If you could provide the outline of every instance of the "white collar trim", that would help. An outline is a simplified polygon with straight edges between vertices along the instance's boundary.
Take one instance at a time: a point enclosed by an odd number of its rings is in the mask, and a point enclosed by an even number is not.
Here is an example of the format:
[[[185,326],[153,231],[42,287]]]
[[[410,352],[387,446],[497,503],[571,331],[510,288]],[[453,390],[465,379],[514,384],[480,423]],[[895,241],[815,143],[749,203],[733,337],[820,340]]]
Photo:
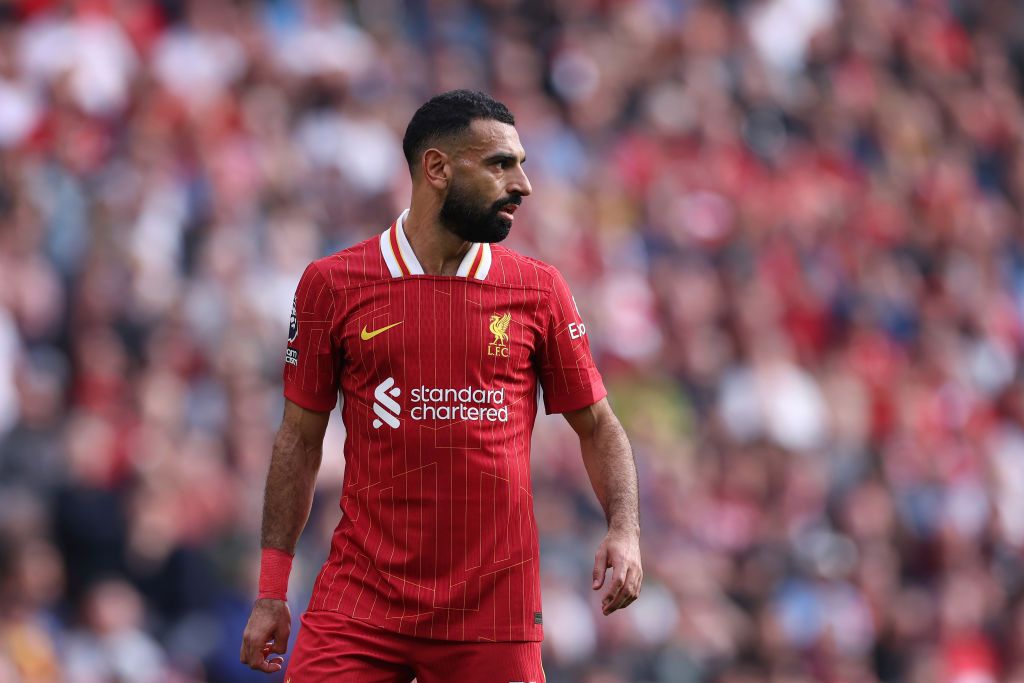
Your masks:
[[[425,274],[405,234],[403,226],[410,210],[405,209],[394,224],[380,236],[379,242],[382,255],[392,277],[403,277],[406,271],[411,275],[421,275]],[[473,243],[461,262],[456,274],[459,277],[470,277],[480,280],[485,280],[492,264],[492,257],[490,245],[486,243]]]

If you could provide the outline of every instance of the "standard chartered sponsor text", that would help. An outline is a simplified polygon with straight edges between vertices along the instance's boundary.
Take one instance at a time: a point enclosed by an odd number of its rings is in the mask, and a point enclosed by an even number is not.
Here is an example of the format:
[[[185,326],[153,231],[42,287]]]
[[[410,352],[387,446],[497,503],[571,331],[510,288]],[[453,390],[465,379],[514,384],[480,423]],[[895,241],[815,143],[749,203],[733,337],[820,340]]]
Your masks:
[[[449,420],[507,422],[509,418],[509,406],[505,404],[505,389],[486,389],[469,386],[462,388],[450,388],[428,387],[424,385],[410,390],[409,397],[413,405],[408,415],[414,420]]]

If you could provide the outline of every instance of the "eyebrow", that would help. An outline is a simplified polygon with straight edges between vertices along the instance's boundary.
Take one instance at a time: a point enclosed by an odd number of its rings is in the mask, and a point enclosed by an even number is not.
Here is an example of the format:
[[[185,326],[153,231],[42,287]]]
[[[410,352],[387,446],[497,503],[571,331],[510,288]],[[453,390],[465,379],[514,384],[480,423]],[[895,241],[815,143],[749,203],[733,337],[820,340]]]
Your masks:
[[[514,161],[518,160],[521,165],[526,163],[526,157],[525,152],[521,158],[520,158],[511,153],[501,152],[485,158],[484,163],[488,165],[493,163],[500,162]]]

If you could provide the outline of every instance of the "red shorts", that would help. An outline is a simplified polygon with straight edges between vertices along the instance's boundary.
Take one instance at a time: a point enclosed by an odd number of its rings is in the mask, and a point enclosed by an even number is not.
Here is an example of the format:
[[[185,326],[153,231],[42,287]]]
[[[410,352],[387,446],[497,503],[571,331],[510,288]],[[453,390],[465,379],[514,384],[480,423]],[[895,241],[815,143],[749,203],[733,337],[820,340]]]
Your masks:
[[[541,663],[541,642],[467,642],[424,639],[390,632],[332,611],[305,612],[286,671],[285,683],[408,683],[415,679],[420,683],[543,683],[545,679]]]

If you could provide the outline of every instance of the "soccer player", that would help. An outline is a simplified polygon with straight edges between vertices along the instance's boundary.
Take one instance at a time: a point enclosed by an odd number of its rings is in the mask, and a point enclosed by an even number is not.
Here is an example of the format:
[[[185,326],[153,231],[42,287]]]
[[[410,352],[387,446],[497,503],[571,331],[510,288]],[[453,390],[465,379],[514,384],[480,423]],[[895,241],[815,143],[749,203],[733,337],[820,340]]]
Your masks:
[[[294,301],[284,369],[285,410],[267,477],[262,528],[260,590],[243,637],[240,660],[255,669],[272,673],[282,668],[291,626],[285,590],[296,542],[308,518],[328,420],[341,391],[346,463],[341,510],[328,558],[317,577],[288,668],[286,682],[347,681],[358,683],[544,681],[540,655],[542,623],[537,532],[530,483],[530,442],[541,385],[546,412],[561,412],[579,436],[585,466],[610,526],[595,556],[592,587],[598,591],[613,568],[601,605],[606,615],[633,603],[641,588],[637,479],[631,449],[591,357],[586,329],[565,281],[554,267],[495,245],[509,234],[517,208],[532,189],[523,167],[526,157],[507,107],[480,92],[452,91],[430,99],[413,115],[402,143],[414,183],[411,205],[382,235],[310,264],[301,278]]]

